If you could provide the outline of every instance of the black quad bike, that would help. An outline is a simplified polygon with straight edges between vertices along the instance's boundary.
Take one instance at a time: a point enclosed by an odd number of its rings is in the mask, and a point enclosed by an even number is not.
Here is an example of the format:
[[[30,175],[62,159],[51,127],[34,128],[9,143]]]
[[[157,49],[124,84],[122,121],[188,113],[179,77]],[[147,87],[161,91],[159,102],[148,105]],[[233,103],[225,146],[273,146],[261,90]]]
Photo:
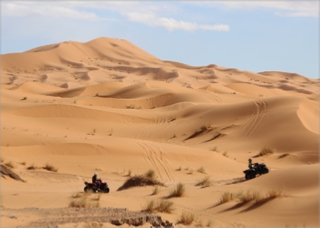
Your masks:
[[[263,163],[254,163],[254,165],[252,169],[248,169],[244,171],[243,171],[245,175],[246,180],[252,179],[256,177],[256,175],[260,175],[265,174],[269,172],[269,170],[265,164]]]
[[[100,181],[102,180],[98,180],[99,182],[99,186],[97,183],[93,183],[85,182],[83,183],[87,186],[84,187],[84,192],[93,191],[91,192],[97,193],[95,192],[100,192],[109,193],[110,190],[107,183],[105,182]]]

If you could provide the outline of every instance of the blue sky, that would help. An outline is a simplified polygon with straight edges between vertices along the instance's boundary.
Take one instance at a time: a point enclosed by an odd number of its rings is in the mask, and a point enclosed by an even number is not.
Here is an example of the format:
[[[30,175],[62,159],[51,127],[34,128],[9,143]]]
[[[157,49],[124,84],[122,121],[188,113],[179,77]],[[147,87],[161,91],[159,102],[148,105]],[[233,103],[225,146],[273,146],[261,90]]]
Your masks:
[[[294,72],[310,78],[319,78],[319,1],[277,1],[161,1],[27,1],[1,0],[1,53],[22,52],[39,46],[71,40],[85,42],[102,36],[127,40],[160,59],[175,61],[195,66],[203,66],[211,64],[255,72],[274,71]]]

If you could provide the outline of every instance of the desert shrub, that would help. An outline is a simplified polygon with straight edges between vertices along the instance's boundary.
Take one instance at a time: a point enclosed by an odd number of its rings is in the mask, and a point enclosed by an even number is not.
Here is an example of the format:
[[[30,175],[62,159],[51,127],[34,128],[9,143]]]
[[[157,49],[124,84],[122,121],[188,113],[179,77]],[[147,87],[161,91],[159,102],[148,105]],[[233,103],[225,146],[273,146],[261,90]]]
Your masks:
[[[262,148],[257,156],[257,157],[264,156],[266,155],[275,153],[275,149],[272,147],[265,147],[263,148]]]
[[[269,199],[279,198],[282,197],[286,196],[286,195],[282,189],[274,189],[269,191],[268,190],[266,197]]]
[[[136,176],[129,177],[121,187],[119,187],[117,191],[119,191],[127,189],[132,187],[145,186],[149,185],[153,186],[157,185],[162,186],[164,186],[164,184],[154,179],[149,178],[144,175],[134,175]]]
[[[219,152],[219,150],[216,146],[211,149],[211,150],[217,152]]]
[[[218,205],[222,204],[226,203],[235,199],[235,195],[233,193],[226,191],[228,192],[223,192],[221,196],[218,204],[220,204]]]
[[[188,175],[192,175],[193,174],[193,170],[191,169],[189,169],[187,173]]]
[[[206,174],[204,173],[206,173],[204,168],[202,167],[201,167],[196,170],[200,173]]]
[[[211,181],[209,176],[204,177],[202,180],[201,180],[196,183],[196,186],[208,187],[212,185],[212,181]]]
[[[175,188],[172,189],[170,193],[169,197],[181,197],[185,195],[185,188],[184,184],[180,183],[178,183]]]
[[[159,212],[171,214],[172,213],[174,209],[173,204],[173,202],[166,200],[158,200],[156,201],[152,200],[151,202],[150,200],[142,210],[143,211],[154,213],[155,212]]]
[[[194,221],[195,219],[195,215],[193,213],[183,212],[180,216],[177,222],[179,224],[187,225],[191,225]]]
[[[153,190],[152,194],[150,195],[157,195],[159,192],[159,188],[160,187],[156,186],[155,187]]]
[[[207,225],[206,223],[206,227],[211,227],[213,223],[212,220],[208,220]]]
[[[52,165],[47,163],[44,167],[41,167],[44,169],[49,171],[56,172],[59,170]]]
[[[27,167],[28,170],[34,170],[39,168],[33,164]]]
[[[226,152],[226,151],[222,153],[222,155],[228,158],[229,157],[228,152]]]
[[[150,169],[145,173],[145,177],[151,179],[155,179],[155,171],[151,169]]]
[[[181,169],[181,165],[180,167],[175,170],[177,171],[181,171],[182,167]]]
[[[10,161],[6,163],[5,162],[5,166],[7,166],[7,167],[12,169],[15,168],[14,164]]]
[[[26,164],[25,160],[24,162],[19,163],[22,165],[26,165]]]
[[[254,201],[253,200],[257,202],[261,201],[262,199],[260,192],[254,191],[253,192],[249,190],[245,193],[241,192],[238,193],[237,197],[240,201],[242,203],[246,203],[250,201]]]

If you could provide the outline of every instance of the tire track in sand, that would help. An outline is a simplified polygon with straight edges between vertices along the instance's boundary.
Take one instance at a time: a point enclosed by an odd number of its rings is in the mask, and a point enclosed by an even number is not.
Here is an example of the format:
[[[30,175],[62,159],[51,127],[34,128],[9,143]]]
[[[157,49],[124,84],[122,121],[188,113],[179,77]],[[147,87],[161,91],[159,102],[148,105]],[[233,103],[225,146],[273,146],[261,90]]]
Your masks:
[[[243,124],[239,130],[242,136],[241,135],[241,140],[248,138],[251,134],[252,135],[264,118],[266,113],[268,109],[268,105],[266,101],[262,100],[255,100],[257,101],[253,101],[254,106],[254,110],[249,118],[245,124]]]
[[[159,176],[162,181],[166,180],[173,181],[174,179],[171,174],[170,169],[172,169],[168,163],[167,158],[166,160],[165,155],[157,146],[153,145],[149,145],[146,143],[140,142],[136,142],[145,152],[148,160],[156,170],[158,172]]]

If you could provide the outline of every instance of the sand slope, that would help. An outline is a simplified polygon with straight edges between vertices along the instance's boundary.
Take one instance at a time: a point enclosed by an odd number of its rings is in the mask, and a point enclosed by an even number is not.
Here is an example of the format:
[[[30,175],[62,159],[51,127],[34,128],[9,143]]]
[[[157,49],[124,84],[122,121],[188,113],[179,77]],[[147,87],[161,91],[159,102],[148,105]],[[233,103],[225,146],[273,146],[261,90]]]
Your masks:
[[[26,52],[1,55],[1,73],[2,77],[1,98],[1,150],[2,164],[12,168],[25,182],[14,180],[7,176],[2,177],[2,227],[36,224],[45,210],[68,207],[72,194],[83,191],[84,181],[90,181],[92,174],[96,172],[108,183],[112,191],[100,198],[100,207],[124,208],[139,212],[148,201],[166,198],[173,187],[180,182],[186,186],[186,196],[179,198],[170,198],[175,208],[172,214],[158,213],[163,219],[175,223],[183,211],[194,214],[197,220],[191,225],[228,227],[289,226],[319,226],[319,81],[292,73],[270,71],[258,73],[237,70],[214,65],[195,67],[176,62],[160,60],[127,41],[102,37],[85,43],[70,41],[35,48]],[[165,184],[156,195],[151,195],[154,187],[138,187],[116,192],[130,175],[142,174],[150,169],[155,170],[157,180]],[[247,169],[247,158],[267,164],[270,173],[245,182],[242,171]],[[237,197],[228,202],[219,204],[222,195],[227,192],[238,194],[246,191],[259,193],[264,200],[241,203]],[[90,220],[80,218],[78,224],[70,211],[70,216],[59,226],[85,226]],[[212,185],[204,188],[195,184],[209,176]],[[42,168],[48,163],[59,170],[53,173]],[[266,197],[272,191],[278,191],[277,197],[271,198]],[[263,156],[259,154],[263,148],[272,152]],[[105,221],[104,226],[115,226]],[[34,208],[44,209],[40,214]]]

